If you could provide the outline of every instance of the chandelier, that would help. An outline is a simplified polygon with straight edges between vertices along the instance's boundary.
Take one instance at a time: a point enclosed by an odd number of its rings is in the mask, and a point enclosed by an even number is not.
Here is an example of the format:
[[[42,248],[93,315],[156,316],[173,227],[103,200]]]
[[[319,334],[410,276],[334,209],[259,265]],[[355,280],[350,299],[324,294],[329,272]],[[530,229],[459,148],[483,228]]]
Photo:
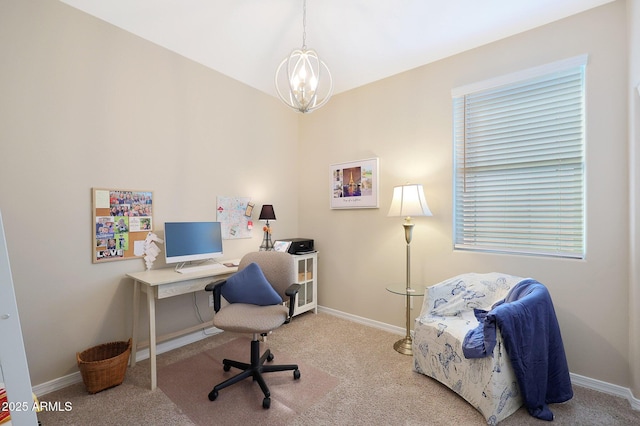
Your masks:
[[[306,48],[306,0],[303,0],[303,37],[302,48],[293,50],[289,56],[283,59],[276,71],[275,80],[276,89],[279,97],[287,106],[302,113],[312,112],[325,104],[331,96],[333,89],[333,81],[328,67],[318,56],[315,50]]]

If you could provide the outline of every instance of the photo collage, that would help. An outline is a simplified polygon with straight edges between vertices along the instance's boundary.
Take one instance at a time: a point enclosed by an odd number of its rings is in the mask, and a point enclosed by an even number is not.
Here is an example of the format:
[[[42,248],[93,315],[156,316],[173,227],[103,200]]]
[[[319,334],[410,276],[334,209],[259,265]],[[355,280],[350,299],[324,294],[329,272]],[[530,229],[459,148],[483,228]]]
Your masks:
[[[152,192],[124,191],[109,191],[109,215],[95,217],[95,232],[96,260],[104,260],[112,258],[123,258],[130,248],[131,238],[131,233],[140,232],[148,232],[152,230]]]

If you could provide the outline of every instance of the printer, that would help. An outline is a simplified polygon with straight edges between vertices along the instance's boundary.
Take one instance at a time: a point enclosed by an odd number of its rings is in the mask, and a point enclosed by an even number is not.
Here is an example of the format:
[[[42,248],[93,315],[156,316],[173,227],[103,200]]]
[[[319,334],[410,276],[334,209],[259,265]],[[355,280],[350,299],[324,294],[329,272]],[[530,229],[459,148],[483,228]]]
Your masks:
[[[285,243],[289,243],[287,251],[290,254],[302,254],[311,252],[315,251],[314,246],[314,240],[306,238],[291,238],[289,239],[282,239],[275,241],[274,245],[281,241]]]

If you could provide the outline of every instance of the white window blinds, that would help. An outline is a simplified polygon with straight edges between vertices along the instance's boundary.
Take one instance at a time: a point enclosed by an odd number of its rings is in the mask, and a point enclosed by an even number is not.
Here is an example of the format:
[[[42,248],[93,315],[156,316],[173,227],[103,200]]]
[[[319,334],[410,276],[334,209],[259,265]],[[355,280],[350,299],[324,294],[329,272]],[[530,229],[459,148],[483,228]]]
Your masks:
[[[455,174],[454,245],[456,249],[464,249],[583,258],[585,253],[584,140],[584,70],[587,57],[583,57],[577,66],[573,60],[567,69],[550,71],[542,69],[528,74],[526,79],[482,89],[471,92],[458,89],[454,93],[454,114]]]

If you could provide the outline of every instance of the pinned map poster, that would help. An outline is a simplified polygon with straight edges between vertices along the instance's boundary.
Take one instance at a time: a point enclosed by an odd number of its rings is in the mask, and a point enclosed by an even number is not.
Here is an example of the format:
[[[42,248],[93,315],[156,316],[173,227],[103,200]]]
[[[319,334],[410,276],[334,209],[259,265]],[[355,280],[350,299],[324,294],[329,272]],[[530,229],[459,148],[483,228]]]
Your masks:
[[[252,221],[251,216],[253,203],[252,205],[249,197],[231,197],[217,196],[217,221],[221,223],[222,239],[229,239],[251,238],[251,229]]]

